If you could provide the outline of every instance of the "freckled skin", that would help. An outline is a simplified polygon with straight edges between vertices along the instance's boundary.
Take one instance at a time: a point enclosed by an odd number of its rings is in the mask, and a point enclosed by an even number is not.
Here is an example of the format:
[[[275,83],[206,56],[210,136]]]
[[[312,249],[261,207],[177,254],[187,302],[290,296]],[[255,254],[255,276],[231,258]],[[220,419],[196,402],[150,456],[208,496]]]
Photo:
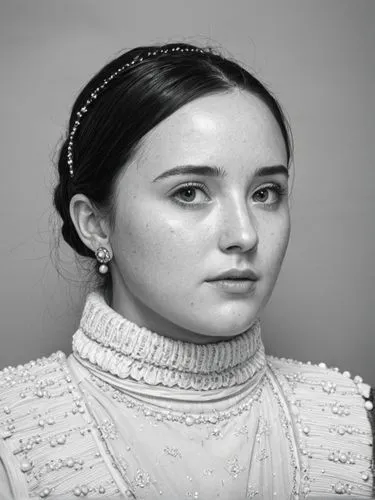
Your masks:
[[[287,163],[286,148],[279,126],[269,109],[256,97],[244,91],[236,91],[228,94],[216,94],[198,99],[184,106],[148,133],[142,142],[142,146],[131,163],[125,166],[117,185],[116,223],[110,241],[114,256],[110,266],[113,279],[112,307],[131,321],[171,338],[201,343],[223,340],[245,332],[268,301],[276,281],[288,244],[290,229],[289,205],[287,196],[273,209],[266,208],[253,199],[253,193],[266,183],[277,180],[287,185],[286,177],[279,174],[258,180],[254,175],[256,168]],[[209,285],[206,280],[235,267],[251,267],[260,277],[252,294],[229,294]],[[224,178],[211,178],[193,175],[175,176],[153,182],[156,177],[173,167],[192,164],[218,166],[228,172]],[[207,187],[208,197],[198,191],[199,206],[183,208],[171,195],[179,186],[191,181],[203,183]]]

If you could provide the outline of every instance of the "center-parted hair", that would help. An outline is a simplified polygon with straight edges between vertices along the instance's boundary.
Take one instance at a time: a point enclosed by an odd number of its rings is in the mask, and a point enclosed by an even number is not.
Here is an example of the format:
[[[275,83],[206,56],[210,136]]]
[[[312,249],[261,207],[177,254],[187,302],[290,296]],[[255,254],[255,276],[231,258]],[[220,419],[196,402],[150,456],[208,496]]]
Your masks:
[[[54,205],[62,219],[62,234],[65,241],[81,256],[96,258],[94,253],[81,242],[70,216],[69,207],[71,198],[78,193],[86,195],[96,207],[109,217],[110,224],[114,224],[115,185],[116,180],[133,156],[143,137],[157,125],[186,104],[194,100],[211,94],[226,93],[239,88],[259,97],[269,108],[280,127],[285,143],[288,161],[290,163],[292,152],[292,143],[289,125],[277,100],[261,82],[237,63],[208,48],[202,49],[183,42],[159,46],[138,47],[117,57],[101,69],[81,91],[73,106],[67,134],[58,156],[58,183],[54,191]]]

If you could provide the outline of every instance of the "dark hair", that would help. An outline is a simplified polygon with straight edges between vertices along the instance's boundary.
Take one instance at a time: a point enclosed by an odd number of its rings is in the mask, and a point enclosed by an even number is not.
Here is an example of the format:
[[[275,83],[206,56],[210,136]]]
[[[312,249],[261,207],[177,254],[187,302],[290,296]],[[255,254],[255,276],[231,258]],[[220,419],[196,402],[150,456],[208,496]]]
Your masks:
[[[54,191],[54,205],[63,220],[62,237],[80,256],[95,257],[93,252],[83,244],[77,233],[70,217],[69,206],[71,198],[78,193],[84,194],[101,210],[109,216],[110,223],[114,224],[114,192],[115,182],[127,162],[131,159],[145,134],[184,105],[198,98],[212,94],[230,91],[237,88],[245,90],[259,97],[270,109],[279,125],[284,139],[289,165],[292,153],[292,142],[289,125],[277,100],[261,82],[238,64],[209,48],[199,52],[195,46],[183,43],[175,43],[162,46],[139,47],[121,55],[102,68],[82,90],[76,100],[72,110],[67,137],[61,147],[58,162],[59,181]],[[101,86],[108,77],[137,57],[144,58],[115,76],[88,109],[75,133],[73,149],[74,165],[74,177],[70,177],[67,157],[69,134],[75,124],[77,115],[95,89]],[[177,47],[196,50],[192,52],[171,51]],[[147,56],[150,51],[158,54]],[[160,51],[168,49],[168,53]]]

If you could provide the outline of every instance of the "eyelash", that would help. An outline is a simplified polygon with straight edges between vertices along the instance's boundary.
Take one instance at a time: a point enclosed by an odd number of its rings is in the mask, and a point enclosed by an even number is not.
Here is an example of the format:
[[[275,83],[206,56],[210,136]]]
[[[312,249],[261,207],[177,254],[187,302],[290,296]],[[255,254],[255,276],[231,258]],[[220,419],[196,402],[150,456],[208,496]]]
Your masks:
[[[208,198],[208,194],[206,186],[204,184],[196,182],[189,182],[179,187],[172,195],[174,199],[174,201],[184,208],[189,208],[196,207],[200,205],[200,203],[192,203],[184,202],[175,197],[177,196],[176,195],[190,188],[196,189],[200,189]]]
[[[206,186],[204,184],[196,182],[189,182],[179,187],[176,191],[173,192],[171,196],[174,200],[177,203],[184,208],[194,208],[202,204],[200,203],[193,203],[185,202],[180,200],[175,196],[187,189],[191,188],[196,189],[200,189],[208,198],[208,194]],[[255,191],[253,195],[261,191],[269,190],[274,192],[277,196],[277,200],[271,203],[267,203],[257,202],[268,208],[272,207],[275,205],[279,204],[283,198],[287,195],[288,189],[281,185],[276,183],[271,183],[260,187],[260,188]]]
[[[271,208],[275,205],[278,205],[287,194],[289,190],[285,187],[279,184],[275,183],[271,183],[260,187],[254,194],[259,193],[257,192],[268,190],[273,191],[277,196],[277,200],[271,203],[267,203],[257,202],[263,205],[267,208]]]

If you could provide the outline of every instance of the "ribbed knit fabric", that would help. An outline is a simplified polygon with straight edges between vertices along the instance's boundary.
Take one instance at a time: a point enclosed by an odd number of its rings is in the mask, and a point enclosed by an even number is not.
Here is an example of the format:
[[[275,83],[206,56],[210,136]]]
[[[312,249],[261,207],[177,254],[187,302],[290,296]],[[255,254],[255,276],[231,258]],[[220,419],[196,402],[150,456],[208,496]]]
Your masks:
[[[265,353],[261,339],[259,322],[257,319],[246,332],[229,340],[201,345],[171,339],[141,327],[124,318],[107,305],[103,296],[97,292],[92,292],[87,299],[79,327],[73,338],[73,351],[82,359],[86,359],[103,370],[124,379],[129,378],[137,381],[141,380],[150,385],[177,386],[184,389],[208,390],[234,386],[245,382],[266,366]]]

